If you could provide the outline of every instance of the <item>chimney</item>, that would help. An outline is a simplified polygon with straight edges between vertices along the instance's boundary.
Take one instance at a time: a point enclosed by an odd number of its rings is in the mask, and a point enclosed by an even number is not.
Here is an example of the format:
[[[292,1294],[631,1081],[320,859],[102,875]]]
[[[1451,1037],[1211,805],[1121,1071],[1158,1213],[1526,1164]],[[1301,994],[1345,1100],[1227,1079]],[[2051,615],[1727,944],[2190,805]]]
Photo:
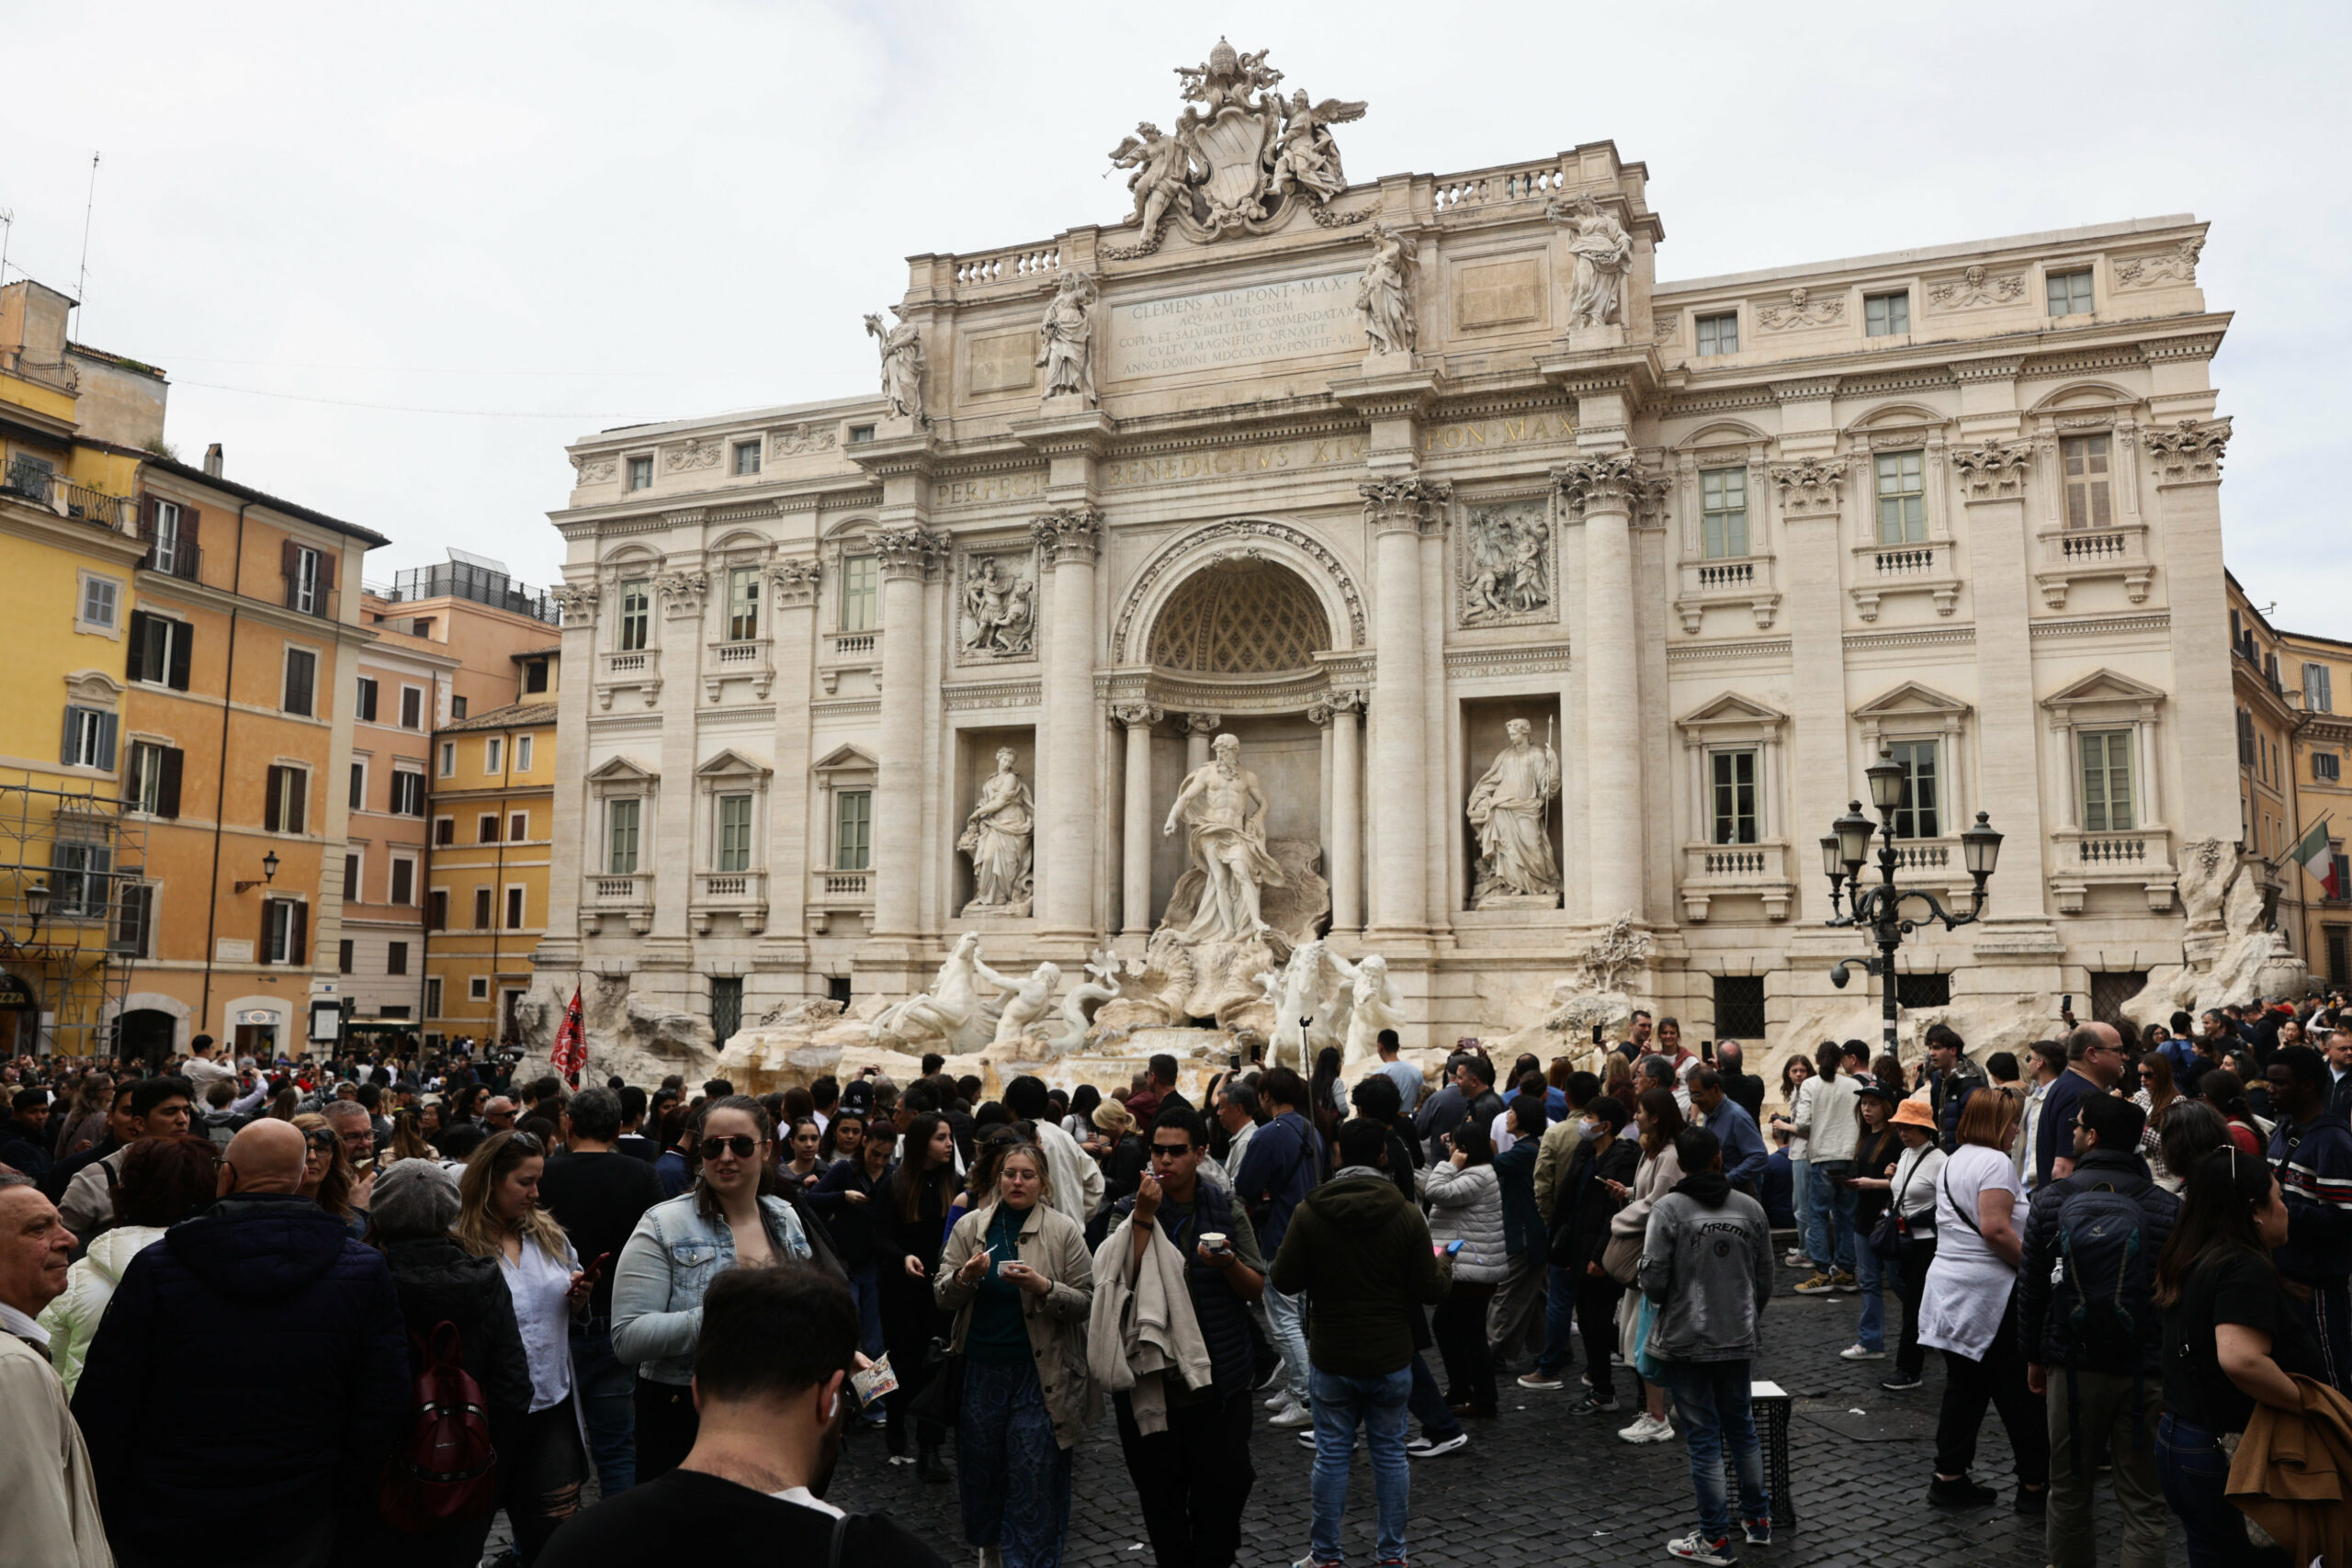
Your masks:
[[[209,478],[222,478],[223,467],[223,453],[221,444],[216,442],[208,446],[203,461],[203,471]]]

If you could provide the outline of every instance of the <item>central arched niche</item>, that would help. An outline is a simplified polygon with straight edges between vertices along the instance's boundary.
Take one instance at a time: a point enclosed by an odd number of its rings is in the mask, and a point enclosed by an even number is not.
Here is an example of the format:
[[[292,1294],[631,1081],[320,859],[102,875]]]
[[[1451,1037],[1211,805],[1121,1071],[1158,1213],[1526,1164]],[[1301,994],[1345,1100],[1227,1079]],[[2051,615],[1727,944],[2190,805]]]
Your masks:
[[[1153,623],[1148,662],[1162,670],[1194,676],[1257,676],[1315,670],[1315,654],[1331,647],[1329,624],[1320,603],[1306,583],[1288,569],[1259,559],[1213,561],[1182,582]]]

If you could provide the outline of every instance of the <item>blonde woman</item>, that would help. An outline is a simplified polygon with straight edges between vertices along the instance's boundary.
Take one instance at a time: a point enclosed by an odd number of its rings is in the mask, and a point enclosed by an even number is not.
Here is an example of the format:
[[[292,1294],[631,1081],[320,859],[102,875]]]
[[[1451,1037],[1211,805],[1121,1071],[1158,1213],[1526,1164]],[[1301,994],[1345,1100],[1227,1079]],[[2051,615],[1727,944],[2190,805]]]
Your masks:
[[[575,1392],[569,1337],[572,1321],[586,1311],[594,1281],[582,1272],[562,1227],[537,1201],[545,1148],[533,1134],[512,1132],[492,1135],[469,1157],[459,1189],[459,1208],[451,1234],[467,1252],[500,1262],[528,1362],[531,1394],[529,1410],[500,1453],[500,1484],[521,1563],[529,1564],[563,1520],[578,1511],[580,1492],[586,1474],[585,1438]]]
[[[933,1279],[937,1306],[956,1313],[950,1350],[963,1357],[963,1388],[956,1429],[958,1493],[966,1538],[1001,1568],[1058,1568],[1067,1532],[1071,1490],[1071,1449],[1100,1413],[1087,1362],[1086,1328],[1093,1294],[1092,1263],[1080,1224],[1051,1206],[1045,1157],[1033,1145],[1016,1144],[1004,1151],[995,1169],[993,1189],[980,1207],[954,1224]]]

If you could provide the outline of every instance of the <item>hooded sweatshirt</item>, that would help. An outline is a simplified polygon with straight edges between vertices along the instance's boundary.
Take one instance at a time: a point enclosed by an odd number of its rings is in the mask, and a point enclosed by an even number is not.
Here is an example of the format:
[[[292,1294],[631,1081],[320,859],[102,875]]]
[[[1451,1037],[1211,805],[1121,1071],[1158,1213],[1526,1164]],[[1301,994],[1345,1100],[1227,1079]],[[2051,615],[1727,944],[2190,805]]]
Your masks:
[[[69,1397],[74,1389],[92,1338],[131,1258],[164,1235],[166,1227],[124,1225],[101,1233],[91,1244],[85,1256],[72,1265],[65,1292],[41,1313],[39,1323],[51,1333],[50,1356]]]
[[[1684,1178],[1650,1212],[1639,1270],[1639,1286],[1657,1309],[1647,1348],[1654,1357],[1670,1360],[1703,1362],[1752,1359],[1759,1347],[1758,1318],[1771,1292],[1774,1276],[1770,1224],[1758,1201],[1733,1189],[1722,1172],[1713,1170]]]
[[[1312,1367],[1346,1377],[1385,1377],[1408,1367],[1415,1352],[1411,1322],[1420,1304],[1442,1301],[1451,1286],[1451,1269],[1433,1252],[1429,1228],[1418,1208],[1401,1195],[1386,1173],[1374,1167],[1348,1166],[1307,1195],[1295,1208],[1270,1273],[1272,1288],[1287,1295],[1312,1291],[1307,1338]]]

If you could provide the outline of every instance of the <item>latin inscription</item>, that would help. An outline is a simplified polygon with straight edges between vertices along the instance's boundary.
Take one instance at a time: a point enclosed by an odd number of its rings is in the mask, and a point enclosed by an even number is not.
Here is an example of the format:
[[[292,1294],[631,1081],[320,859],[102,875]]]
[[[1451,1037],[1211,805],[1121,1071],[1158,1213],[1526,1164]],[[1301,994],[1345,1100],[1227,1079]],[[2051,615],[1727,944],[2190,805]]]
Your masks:
[[[1130,488],[1225,477],[1309,470],[1336,465],[1357,466],[1363,462],[1369,448],[1367,436],[1349,435],[1327,439],[1284,443],[1242,445],[1192,452],[1112,461],[1103,466],[1101,482],[1106,489]]]
[[[1354,305],[1355,274],[1350,273],[1113,306],[1110,314],[1110,378],[1135,378],[1256,366],[1274,361],[1363,353],[1365,340]]]
[[[1429,454],[1473,451],[1491,446],[1506,446],[1569,441],[1574,435],[1574,427],[1560,412],[1545,412],[1428,427],[1421,434],[1422,450]]]
[[[983,477],[971,479],[934,483],[933,504],[939,507],[971,505],[1042,497],[1046,489],[1046,473],[1042,470],[1023,473]]]

